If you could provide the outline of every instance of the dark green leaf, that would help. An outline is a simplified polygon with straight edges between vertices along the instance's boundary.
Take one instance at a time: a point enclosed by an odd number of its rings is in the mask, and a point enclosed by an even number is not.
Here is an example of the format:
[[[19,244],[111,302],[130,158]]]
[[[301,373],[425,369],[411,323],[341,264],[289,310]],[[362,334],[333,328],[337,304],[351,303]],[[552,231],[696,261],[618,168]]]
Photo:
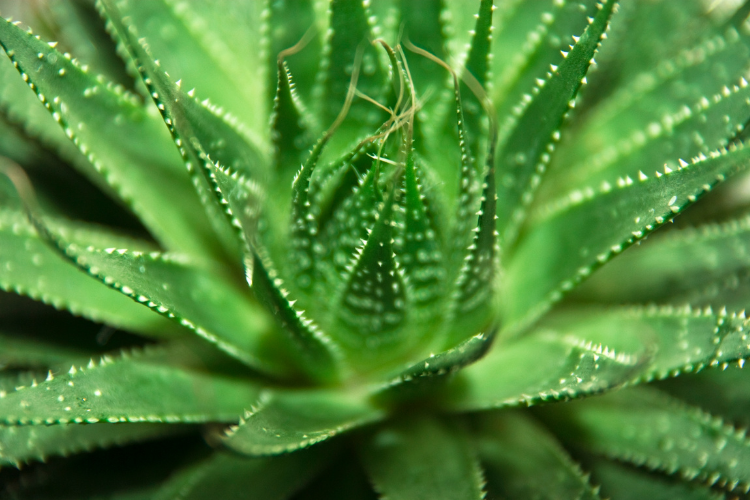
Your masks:
[[[362,443],[360,450],[364,466],[376,489],[383,497],[393,500],[483,499],[483,473],[467,437],[461,429],[449,423],[425,416],[398,420],[381,427]]]
[[[676,479],[657,476],[613,461],[599,459],[587,464],[593,475],[593,480],[602,485],[602,494],[610,498],[621,500],[641,500],[645,498],[652,500],[672,500],[678,498],[682,500],[723,500],[727,498],[719,492],[693,484],[686,484]]]
[[[100,423],[84,425],[71,424],[18,426],[0,426],[0,463],[17,465],[34,460],[44,461],[49,457],[60,455],[66,456],[76,453],[114,446],[120,446],[135,442],[167,436],[186,431],[191,427],[184,426],[148,423]]]
[[[476,433],[478,453],[485,467],[490,490],[501,498],[564,499],[594,500],[599,498],[598,488],[589,483],[588,477],[547,430],[522,413],[504,411],[506,412],[485,412],[479,415],[479,428]]]
[[[178,472],[153,496],[153,500],[212,500],[218,498],[225,500],[241,500],[252,498],[267,500],[283,500],[306,483],[328,459],[328,450],[318,448],[275,457],[251,458],[223,452],[216,452],[204,461]]]

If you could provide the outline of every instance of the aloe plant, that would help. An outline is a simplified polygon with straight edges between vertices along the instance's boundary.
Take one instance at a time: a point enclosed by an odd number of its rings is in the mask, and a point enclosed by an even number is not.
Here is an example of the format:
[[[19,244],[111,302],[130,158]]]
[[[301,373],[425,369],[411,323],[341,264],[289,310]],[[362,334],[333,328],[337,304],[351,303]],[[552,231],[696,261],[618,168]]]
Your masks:
[[[0,3],[6,17],[20,8],[34,32],[17,20],[0,21],[0,43],[9,57],[0,62],[0,288],[0,458],[5,498],[226,499],[339,498],[437,499],[524,498],[719,498],[745,495],[750,489],[750,442],[743,429],[749,423],[750,381],[741,368],[750,354],[747,318],[750,223],[744,172],[750,164],[744,128],[750,117],[750,3],[686,1],[444,0],[304,1],[61,0],[53,3]]]

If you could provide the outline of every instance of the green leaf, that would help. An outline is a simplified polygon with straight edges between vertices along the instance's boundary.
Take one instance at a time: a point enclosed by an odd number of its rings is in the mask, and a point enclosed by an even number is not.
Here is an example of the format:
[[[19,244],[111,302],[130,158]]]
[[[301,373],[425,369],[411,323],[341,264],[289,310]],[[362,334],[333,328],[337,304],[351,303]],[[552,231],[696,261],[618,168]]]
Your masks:
[[[285,60],[279,60],[277,65],[276,72],[278,79],[277,91],[275,97],[272,118],[272,138],[274,150],[274,165],[279,189],[288,190],[289,184],[298,170],[303,155],[312,141],[311,140],[306,110],[297,94],[296,89],[292,81],[292,75]]]
[[[699,373],[686,374],[675,378],[667,379],[658,383],[657,387],[675,396],[689,404],[700,407],[706,411],[718,415],[741,428],[750,427],[750,372],[743,369],[745,363],[741,362],[737,365],[723,366],[704,370]]]
[[[670,168],[676,168],[679,158],[689,158],[725,145],[743,129],[750,112],[745,100],[749,92],[741,86],[748,84],[742,77],[747,74],[749,50],[747,34],[730,27],[723,35],[718,34],[681,53],[675,58],[664,61],[657,67],[632,79],[597,106],[561,146],[554,160],[546,186],[548,192],[560,193],[574,188],[582,183],[594,185],[617,176],[637,175],[638,170],[647,171],[667,163]]]
[[[605,350],[603,346],[571,336],[562,336],[557,332],[541,328],[518,339],[497,339],[489,353],[478,361],[460,371],[449,383],[441,398],[442,407],[450,411],[470,411],[526,405],[530,406],[545,401],[565,400],[602,392],[626,383],[638,375],[647,353],[644,347],[635,353],[616,353]]]
[[[174,336],[180,328],[135,303],[114,290],[110,290],[97,280],[80,272],[76,267],[63,259],[41,239],[22,213],[4,209],[0,214],[0,260],[5,263],[0,268],[0,288],[25,295],[95,321],[105,322],[109,325],[153,336]],[[97,228],[56,220],[50,224],[67,236],[82,242],[105,244],[118,244],[138,247],[138,242],[116,237]]]
[[[471,45],[467,55],[465,69],[482,88],[486,86],[490,63],[490,54],[492,35],[492,17],[494,9],[494,0],[481,0],[475,26],[472,33]],[[475,95],[465,83],[461,89],[464,100],[464,116],[468,142],[468,149],[475,158],[480,158],[480,138],[484,135],[481,120],[484,113],[481,97]]]
[[[327,126],[335,120],[345,100],[353,71],[357,52],[361,45],[364,49],[357,89],[377,101],[381,97],[386,85],[378,54],[370,43],[372,39],[368,8],[360,0],[332,0],[329,5],[330,21],[329,31],[327,32],[318,82],[320,86],[320,114],[323,120],[323,126]],[[337,145],[343,145],[368,134],[381,120],[381,114],[368,103],[364,102],[353,105],[333,142]],[[335,54],[335,60],[330,59]],[[333,149],[338,151],[339,147]]]
[[[310,390],[264,391],[252,412],[247,413],[238,426],[232,428],[224,441],[226,445],[238,452],[249,455],[277,455],[290,452],[313,445],[347,431],[383,419],[386,414],[367,400],[366,395],[338,390]]]
[[[484,495],[482,470],[471,446],[462,430],[456,426],[430,417],[422,416],[394,421],[381,427],[365,439],[360,448],[363,464],[375,487],[382,497],[394,500],[482,499]]]
[[[368,230],[369,236],[355,252],[342,287],[336,297],[337,303],[335,320],[341,328],[331,332],[335,340],[339,342],[343,350],[364,368],[382,364],[385,355],[390,360],[414,345],[419,338],[407,338],[399,327],[407,321],[406,296],[403,270],[399,268],[393,249],[393,213],[396,208],[395,191],[391,191],[384,202],[374,226]]]
[[[118,360],[106,355],[98,362],[92,360],[85,366],[73,366],[65,373],[49,372],[46,380],[4,394],[0,401],[0,412],[3,422],[10,424],[32,424],[37,425],[63,423],[131,422],[172,423],[236,422],[242,413],[258,396],[257,386],[249,381],[191,371],[166,363],[158,363],[159,359],[150,360],[148,355],[123,353]]]
[[[264,252],[259,255],[257,250],[253,250],[254,259],[252,283],[254,291],[259,302],[273,315],[287,335],[289,343],[300,362],[304,371],[311,377],[320,381],[330,381],[335,379],[341,374],[336,371],[340,366],[342,355],[339,345],[326,334],[315,322],[304,315],[304,311],[294,307],[295,301],[288,298],[290,293],[284,287],[284,281],[278,277],[278,273]]]
[[[142,221],[158,240],[168,248],[181,250],[196,255],[211,255],[216,249],[209,224],[199,207],[188,178],[158,120],[143,109],[134,97],[119,91],[104,80],[89,74],[67,57],[34,36],[3,20],[0,24],[0,42],[15,64],[23,77],[68,136],[88,158],[96,171],[139,216]],[[170,192],[169,203],[164,202],[164,186],[169,186]],[[119,137],[119,141],[110,141],[110,137]]]
[[[722,493],[697,485],[684,483],[675,478],[662,477],[608,460],[599,459],[587,464],[587,468],[592,472],[593,480],[602,485],[602,495],[608,498],[615,498],[619,500],[641,500],[645,498],[652,500],[671,500],[677,498],[684,500],[722,500],[726,498]]]
[[[21,463],[26,463],[34,460],[45,461],[50,457],[60,455],[66,456],[76,453],[91,451],[95,449],[119,446],[131,443],[173,435],[192,428],[185,426],[145,423],[125,423],[119,424],[101,423],[85,425],[72,424],[40,425],[20,426],[0,426],[0,463],[11,464],[19,467]]]
[[[671,231],[662,235],[655,235],[641,245],[632,248],[594,274],[576,293],[576,297],[605,302],[625,302],[644,301],[684,303],[683,297],[691,292],[702,291],[707,288],[707,284],[742,274],[750,264],[750,218],[746,217],[717,224],[710,224],[696,228]]]
[[[267,500],[284,500],[311,479],[314,474],[327,462],[330,454],[327,449],[317,447],[313,450],[306,450],[275,457],[251,458],[218,451],[212,454],[209,458],[178,472],[153,496],[153,500],[209,500],[219,498],[229,500],[241,500],[249,498],[255,498]]]
[[[184,93],[178,85],[173,83],[167,75],[152,58],[149,47],[133,33],[133,28],[111,2],[106,1],[101,3],[108,17],[122,39],[126,40],[139,71],[172,136],[212,223],[225,247],[233,254],[241,254],[237,241],[229,225],[231,221],[224,217],[220,197],[215,191],[211,178],[215,166],[220,165],[256,180],[263,179],[267,169],[267,160],[259,149],[230,115],[225,115],[219,110],[200,103],[189,93]]]
[[[629,176],[596,189],[577,191],[540,209],[510,260],[505,278],[504,315],[507,325],[527,321],[536,317],[598,267],[675,216],[718,183],[737,172],[746,169],[750,155],[750,150],[741,143],[699,158],[675,171],[669,170],[649,177],[644,174],[635,182]]]
[[[327,30],[327,21],[321,12],[326,7],[307,0],[281,0],[269,3],[264,29],[268,35],[269,48],[266,73],[268,84],[266,99],[272,99],[277,88],[278,57],[281,52],[294,46],[299,42],[304,41],[304,47],[284,58],[288,68],[295,77],[297,85],[296,89],[307,102],[311,96],[319,68],[320,55],[322,48],[322,34]]]
[[[490,165],[484,179],[483,189],[475,235],[466,255],[456,286],[452,315],[453,325],[448,345],[464,339],[467,333],[494,327],[490,308],[493,304],[493,300],[498,270],[498,259],[499,255],[496,211],[497,201],[495,186],[495,167]],[[492,138],[488,158],[494,158],[494,138]]]
[[[432,354],[419,362],[415,363],[400,371],[396,377],[392,378],[376,389],[375,398],[387,404],[412,401],[422,397],[433,395],[444,387],[451,377],[462,368],[478,360],[486,354],[492,345],[494,334],[482,333],[465,340],[451,349],[436,354]]]
[[[174,0],[158,0],[146,2],[135,0],[118,0],[116,8],[127,21],[146,41],[154,55],[173,78],[182,80],[188,89],[196,88],[198,95],[208,98],[217,106],[231,110],[236,117],[250,128],[260,143],[267,144],[269,140],[267,122],[270,112],[266,104],[265,80],[263,72],[265,65],[258,48],[261,44],[260,31],[263,3],[213,2],[205,4],[198,2],[178,2]],[[111,22],[112,3],[101,2]],[[206,29],[218,22],[224,29]],[[125,39],[121,30],[115,27],[121,40]]]
[[[501,124],[500,137],[495,164],[498,171],[498,212],[501,216],[498,223],[498,230],[505,245],[511,245],[516,238],[516,233],[520,224],[526,216],[525,211],[533,199],[535,191],[548,165],[560,134],[560,128],[567,113],[574,104],[575,99],[609,21],[615,1],[609,0],[598,5],[599,10],[569,51],[563,51],[563,61],[537,82],[505,124]]]
[[[102,250],[91,247],[84,248],[58,240],[61,250],[80,267],[109,286],[167,317],[178,322],[227,353],[252,367],[273,373],[287,373],[274,350],[277,343],[275,331],[270,331],[267,318],[247,290],[228,278],[220,269],[209,270],[197,267],[183,257],[169,254],[130,252],[123,249],[110,248]]]
[[[424,187],[422,183],[420,170],[415,162],[415,152],[407,152],[403,181],[404,187],[400,203],[400,208],[403,218],[403,234],[394,239],[393,247],[405,275],[410,277],[406,290],[408,305],[414,315],[414,321],[423,327],[430,328],[429,322],[439,316],[440,299],[444,296],[444,282],[446,275],[439,224],[433,209],[424,195]]]
[[[499,498],[516,498],[553,499],[573,498],[584,500],[594,500],[599,498],[598,489],[589,483],[588,477],[547,430],[522,413],[506,412],[484,412],[479,415],[479,428],[476,434],[478,453],[485,468],[490,490]]]
[[[730,490],[740,489],[747,492],[750,488],[750,442],[745,437],[745,433],[723,423],[721,419],[707,414],[696,408],[687,406],[658,391],[642,388],[635,388],[554,407],[546,407],[541,415],[567,443],[613,458],[673,474],[678,473],[686,480],[697,479],[711,485],[717,484]]]

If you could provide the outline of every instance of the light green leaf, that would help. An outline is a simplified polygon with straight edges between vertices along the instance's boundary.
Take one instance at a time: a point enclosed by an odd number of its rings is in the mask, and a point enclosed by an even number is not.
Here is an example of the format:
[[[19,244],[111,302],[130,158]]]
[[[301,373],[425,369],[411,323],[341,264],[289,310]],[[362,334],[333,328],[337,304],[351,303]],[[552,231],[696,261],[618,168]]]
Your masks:
[[[139,216],[156,238],[168,248],[182,250],[195,255],[210,255],[216,250],[208,221],[199,207],[188,178],[158,119],[143,109],[135,98],[118,90],[103,79],[89,74],[67,57],[34,36],[4,20],[0,24],[0,44],[12,54],[11,58],[43,104],[64,129],[65,133],[89,159],[95,170]],[[170,192],[169,203],[164,202],[164,186],[169,186]],[[119,141],[110,141],[109,137],[120,137]]]
[[[222,422],[236,422],[242,413],[258,396],[257,386],[253,382],[186,370],[158,359],[150,360],[148,355],[123,353],[117,360],[105,355],[98,363],[92,360],[85,366],[72,366],[67,372],[59,373],[50,371],[46,380],[3,394],[0,403],[1,420],[8,424],[36,424],[119,422],[183,423]]]
[[[449,423],[425,416],[394,421],[378,429],[365,439],[360,448],[363,464],[375,487],[382,497],[392,500],[409,500],[474,499],[479,500],[483,498],[483,473],[468,439],[461,429]]]
[[[262,394],[254,409],[246,414],[239,425],[232,428],[224,441],[227,446],[241,453],[249,455],[277,455],[290,452],[313,445],[347,431],[383,419],[385,415],[383,411],[372,404],[365,395],[339,390],[321,390],[309,390],[267,391]]]
[[[349,87],[351,76],[355,69],[360,71],[357,87],[359,91],[379,101],[386,87],[386,83],[379,57],[375,47],[371,46],[372,39],[368,8],[359,0],[332,0],[329,5],[329,31],[327,32],[318,82],[320,90],[319,112],[322,117],[324,127],[328,127],[336,118],[345,100]],[[353,105],[338,132],[334,137],[335,151],[340,151],[340,147],[366,135],[381,122],[382,113],[368,103],[360,102]],[[354,67],[357,52],[361,46],[363,48],[361,68]],[[336,60],[330,59],[335,54]]]
[[[510,260],[505,278],[504,317],[509,326],[535,318],[561,297],[562,293],[574,287],[598,267],[675,216],[718,183],[737,172],[746,169],[750,156],[750,149],[741,144],[696,159],[676,171],[658,172],[649,176],[644,174],[636,181],[628,177],[594,189],[577,191],[540,209]]]
[[[677,375],[684,371],[698,371],[707,366],[726,366],[731,362],[744,360],[750,356],[750,347],[747,342],[748,322],[744,315],[728,314],[725,309],[715,313],[709,308],[705,309],[666,306],[662,307],[574,310],[551,315],[539,327],[553,334],[590,342],[607,348],[611,355],[634,355],[645,348],[647,355],[642,361],[636,381],[649,382],[655,378],[664,378]]]
[[[180,328],[113,290],[109,289],[97,280],[83,273],[73,265],[63,259],[41,239],[23,214],[10,210],[2,210],[0,214],[0,259],[4,264],[0,268],[0,288],[28,296],[72,313],[119,328],[123,328],[139,333],[156,336],[172,336],[179,333]],[[118,237],[99,228],[57,220],[49,223],[63,234],[85,244],[115,244],[144,248],[144,243]]]
[[[484,409],[531,405],[546,401],[565,400],[601,392],[621,385],[631,380],[638,374],[646,356],[644,347],[635,353],[611,353],[602,346],[574,337],[561,336],[555,331],[540,329],[517,339],[497,339],[489,353],[478,361],[462,370],[450,382],[442,396],[442,406],[451,411],[474,411]]]
[[[315,473],[327,462],[330,454],[328,449],[317,447],[313,450],[306,450],[275,457],[251,458],[218,451],[212,454],[209,458],[178,472],[153,496],[152,500],[212,500],[218,498],[225,500],[241,500],[252,498],[267,500],[284,500],[310,480]]]
[[[739,489],[746,492],[750,489],[750,442],[745,437],[745,433],[696,408],[687,406],[654,389],[634,388],[568,404],[545,408],[541,415],[567,443],[613,458],[673,474],[678,473],[687,480],[697,479],[711,485],[717,484],[730,490]]]
[[[563,51],[563,60],[533,84],[529,92],[505,123],[500,123],[500,136],[495,163],[497,169],[498,219],[498,230],[502,241],[508,247],[514,242],[519,225],[526,217],[526,209],[534,198],[534,194],[550,160],[560,133],[560,127],[575,99],[609,21],[615,1],[609,0],[598,5],[599,9],[571,48]]]
[[[476,444],[480,458],[485,468],[490,490],[500,498],[568,499],[591,500],[599,499],[598,488],[589,483],[588,477],[547,430],[527,416],[519,412],[484,412],[479,415],[479,429],[476,434]]]
[[[118,424],[102,423],[80,425],[70,424],[17,426],[11,425],[0,426],[0,463],[17,465],[35,460],[44,461],[48,458],[59,455],[66,456],[76,453],[91,451],[97,449],[123,445],[146,440],[165,437],[190,430],[190,426],[186,426],[146,423],[122,423]]]
[[[750,39],[746,33],[730,28],[723,34],[718,34],[681,53],[675,58],[663,61],[659,66],[630,80],[592,110],[558,150],[545,186],[547,193],[558,193],[570,190],[583,183],[596,186],[605,178],[637,174],[639,170],[648,171],[667,163],[670,168],[676,168],[679,158],[689,158],[725,145],[741,130],[750,114],[750,110],[744,101],[749,92],[740,87],[747,84],[742,77],[747,74]]]
[[[250,128],[260,144],[269,144],[267,122],[270,112],[267,106],[265,87],[265,65],[258,48],[261,43],[260,29],[263,2],[241,2],[219,1],[207,3],[170,0],[157,0],[145,2],[137,0],[118,0],[116,8],[127,21],[147,43],[166,71],[176,80],[183,80],[186,89],[195,88],[199,96],[209,99],[214,105],[231,110],[238,119]],[[223,29],[206,29],[215,23],[221,24]],[[124,39],[123,32],[116,27],[119,38]],[[110,5],[102,4],[111,15]]]

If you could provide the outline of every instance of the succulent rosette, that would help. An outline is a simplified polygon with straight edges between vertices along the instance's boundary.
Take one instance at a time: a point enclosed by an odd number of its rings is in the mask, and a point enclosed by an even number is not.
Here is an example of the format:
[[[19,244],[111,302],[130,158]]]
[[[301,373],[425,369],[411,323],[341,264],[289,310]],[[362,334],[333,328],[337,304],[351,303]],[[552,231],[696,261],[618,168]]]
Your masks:
[[[1,498],[240,499],[722,498],[750,491],[750,442],[741,428],[749,423],[750,379],[740,370],[750,353],[744,309],[750,298],[750,202],[743,173],[750,163],[744,128],[750,117],[750,2],[703,1],[429,0],[62,1],[17,3],[4,0],[0,8],[23,17],[0,21],[0,43],[8,57],[0,61],[0,410]]]

